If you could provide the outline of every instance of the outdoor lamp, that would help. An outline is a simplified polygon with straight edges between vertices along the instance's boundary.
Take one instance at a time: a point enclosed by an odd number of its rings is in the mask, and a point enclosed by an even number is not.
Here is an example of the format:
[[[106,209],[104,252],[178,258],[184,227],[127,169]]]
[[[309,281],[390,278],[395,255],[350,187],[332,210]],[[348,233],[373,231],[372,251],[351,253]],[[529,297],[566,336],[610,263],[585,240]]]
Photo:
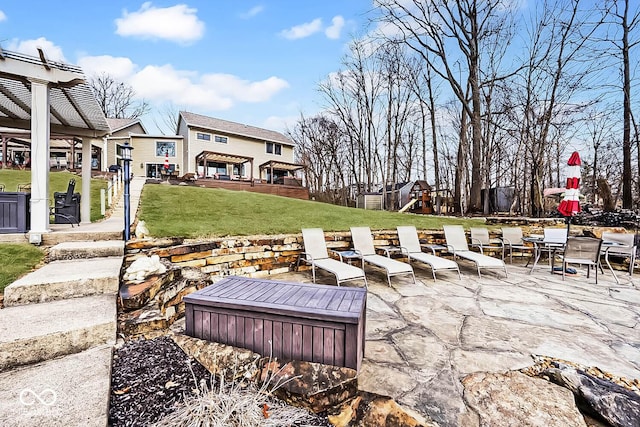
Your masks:
[[[131,152],[133,148],[129,144],[127,140],[121,147],[121,158],[124,164],[123,166],[124,184],[124,242],[128,241],[130,238],[130,180],[131,176],[130,171],[130,163],[132,160]]]

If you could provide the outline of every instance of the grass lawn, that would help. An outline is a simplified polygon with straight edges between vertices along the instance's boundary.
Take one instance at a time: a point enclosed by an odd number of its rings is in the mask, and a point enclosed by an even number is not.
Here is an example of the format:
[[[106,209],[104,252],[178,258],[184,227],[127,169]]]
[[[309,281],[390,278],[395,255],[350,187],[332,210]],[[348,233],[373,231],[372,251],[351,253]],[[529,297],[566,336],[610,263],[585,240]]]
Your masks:
[[[73,178],[77,181],[74,192],[82,193],[82,181],[81,177],[73,173],[65,171],[59,172],[50,172],[49,195],[50,203],[53,204],[54,196],[54,192],[66,192],[69,180]],[[22,170],[0,169],[0,183],[5,186],[4,191],[11,192],[16,192],[19,184],[31,184],[31,171],[27,170]],[[107,189],[108,180],[100,179],[91,179],[91,221],[95,221],[101,219],[100,208],[100,188]]]
[[[443,224],[459,224],[467,228],[472,225],[484,225],[482,220],[421,215],[350,208],[312,201],[306,201],[256,193],[181,186],[146,185],[142,193],[138,217],[146,222],[152,237],[182,237],[193,238],[247,235],[299,233],[301,228],[318,227],[326,231],[348,231],[351,226],[369,226],[372,230],[383,229],[394,229],[398,225],[414,225],[419,229],[441,229]]]
[[[36,265],[40,263],[44,256],[43,251],[38,247],[28,244],[0,244],[0,293],[3,293],[5,287],[24,274],[32,270]]]

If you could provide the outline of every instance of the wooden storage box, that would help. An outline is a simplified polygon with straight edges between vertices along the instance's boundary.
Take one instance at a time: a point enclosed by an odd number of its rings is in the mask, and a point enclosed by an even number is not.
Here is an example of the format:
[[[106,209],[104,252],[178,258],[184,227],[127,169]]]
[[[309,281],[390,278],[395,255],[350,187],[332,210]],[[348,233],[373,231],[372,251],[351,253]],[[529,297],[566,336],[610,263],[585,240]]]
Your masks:
[[[0,192],[0,234],[24,233],[30,231],[30,200],[31,194],[23,192]]]
[[[186,334],[197,338],[249,349],[264,356],[272,355],[282,361],[301,360],[359,369],[364,352],[366,296],[366,289],[252,279],[232,276],[184,297],[186,308]]]

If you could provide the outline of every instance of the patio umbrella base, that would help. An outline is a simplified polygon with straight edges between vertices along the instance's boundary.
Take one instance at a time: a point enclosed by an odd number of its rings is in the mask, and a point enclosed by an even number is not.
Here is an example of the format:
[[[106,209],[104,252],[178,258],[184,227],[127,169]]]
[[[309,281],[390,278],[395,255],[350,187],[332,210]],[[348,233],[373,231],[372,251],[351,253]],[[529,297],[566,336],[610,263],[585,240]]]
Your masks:
[[[565,270],[565,275],[568,276],[576,276],[579,274],[578,273],[576,269],[571,267],[567,267]],[[554,267],[553,269],[553,273],[556,274],[562,274],[562,267]]]

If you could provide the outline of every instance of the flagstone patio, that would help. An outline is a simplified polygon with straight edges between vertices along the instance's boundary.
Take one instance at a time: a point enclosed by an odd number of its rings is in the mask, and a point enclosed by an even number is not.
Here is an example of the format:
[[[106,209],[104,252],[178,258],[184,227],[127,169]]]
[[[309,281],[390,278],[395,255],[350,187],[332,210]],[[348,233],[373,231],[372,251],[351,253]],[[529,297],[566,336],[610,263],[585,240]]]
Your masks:
[[[359,377],[359,387],[364,390],[391,396],[404,406],[445,426],[477,425],[477,417],[465,404],[461,380],[468,374],[476,372],[502,372],[523,368],[533,364],[532,355],[543,355],[592,366],[622,377],[640,379],[640,276],[630,277],[622,271],[616,271],[621,283],[617,285],[609,270],[600,275],[596,286],[593,275],[587,280],[585,270],[579,270],[579,275],[565,280],[542,265],[531,275],[528,268],[514,260],[514,264],[508,264],[509,277],[488,273],[479,278],[471,264],[461,261],[462,279],[458,279],[457,274],[439,273],[437,282],[432,280],[430,270],[414,266],[418,280],[414,285],[410,278],[394,277],[390,288],[383,272],[367,267],[369,286],[367,305],[367,330],[365,357]],[[311,281],[311,273],[305,271],[273,276],[280,280]],[[332,283],[330,276],[319,276],[318,283]]]

